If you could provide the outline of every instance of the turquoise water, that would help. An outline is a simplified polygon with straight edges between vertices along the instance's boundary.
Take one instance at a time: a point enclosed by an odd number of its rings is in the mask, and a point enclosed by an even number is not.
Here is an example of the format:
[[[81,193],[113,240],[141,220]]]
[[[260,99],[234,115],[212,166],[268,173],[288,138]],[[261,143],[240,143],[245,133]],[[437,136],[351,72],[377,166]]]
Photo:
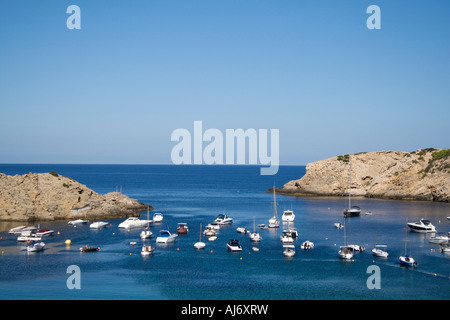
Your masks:
[[[450,215],[450,204],[412,201],[394,201],[370,199],[356,199],[355,204],[374,214],[346,219],[346,231],[348,242],[366,246],[366,252],[355,254],[355,262],[342,262],[336,253],[344,241],[344,231],[334,227],[334,222],[343,222],[342,213],[345,203],[343,198],[297,198],[277,195],[279,217],[284,209],[292,209],[296,215],[295,226],[299,232],[295,257],[289,259],[282,255],[282,246],[279,239],[283,226],[278,230],[260,230],[263,240],[258,244],[249,243],[248,236],[236,233],[238,225],[252,230],[254,216],[257,224],[266,223],[273,214],[273,195],[263,192],[274,184],[279,188],[289,180],[301,177],[305,171],[304,166],[282,166],[277,176],[260,176],[257,166],[198,166],[77,165],[0,165],[0,172],[11,174],[55,171],[71,177],[100,193],[106,193],[121,188],[124,194],[154,206],[156,211],[164,213],[164,223],[151,226],[154,236],[163,228],[170,228],[174,233],[178,222],[188,222],[189,233],[178,237],[174,244],[160,245],[155,243],[155,236],[149,242],[156,247],[153,257],[142,258],[140,254],[142,241],[139,237],[140,230],[119,230],[117,225],[125,219],[106,220],[112,225],[104,230],[90,230],[87,225],[74,228],[67,225],[67,221],[41,222],[41,227],[54,229],[58,234],[45,239],[46,251],[28,255],[15,236],[7,234],[8,229],[21,223],[0,223],[0,247],[3,253],[0,257],[0,299],[171,299],[193,300],[212,299],[296,300],[301,299],[450,299],[450,255],[439,253],[438,246],[428,243],[429,236],[408,231],[408,252],[420,263],[416,269],[399,267],[398,256],[404,253],[405,221],[414,221],[426,216],[441,232],[450,232],[450,225],[446,217]],[[215,242],[204,240],[207,248],[198,252],[192,245],[198,241],[200,222],[204,226],[222,212],[233,218],[233,225],[222,228]],[[66,282],[70,275],[66,272],[69,265],[77,265],[81,271],[80,279],[81,289],[68,289]],[[366,283],[369,275],[366,268],[376,264],[380,269],[380,289],[369,289]],[[372,257],[371,250],[377,241],[388,245],[389,259]],[[243,249],[242,253],[229,253],[225,245],[232,238],[240,239]],[[298,247],[305,239],[315,242],[315,249],[304,252]],[[86,245],[99,246],[100,252],[80,254],[79,248]],[[68,238],[73,242],[69,247],[63,243]],[[252,245],[260,248],[258,252],[252,251]],[[138,242],[134,247],[129,243],[133,241]]]

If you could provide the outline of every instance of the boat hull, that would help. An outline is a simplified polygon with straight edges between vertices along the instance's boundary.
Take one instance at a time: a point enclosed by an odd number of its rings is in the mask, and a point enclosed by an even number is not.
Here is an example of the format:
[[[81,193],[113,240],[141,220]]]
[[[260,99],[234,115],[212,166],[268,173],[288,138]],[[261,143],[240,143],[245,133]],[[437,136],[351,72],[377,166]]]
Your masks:
[[[413,267],[417,265],[417,263],[413,258],[406,256],[400,256],[399,258],[399,262],[401,266]]]

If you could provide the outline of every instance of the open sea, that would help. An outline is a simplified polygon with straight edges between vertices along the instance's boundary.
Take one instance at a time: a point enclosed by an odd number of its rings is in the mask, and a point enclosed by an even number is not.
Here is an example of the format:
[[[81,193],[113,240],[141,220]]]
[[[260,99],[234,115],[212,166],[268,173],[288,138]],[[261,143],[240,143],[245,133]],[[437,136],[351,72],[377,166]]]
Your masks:
[[[447,234],[450,230],[450,204],[413,201],[395,201],[372,199],[354,199],[354,204],[373,214],[347,218],[345,229],[335,229],[334,223],[343,221],[344,198],[326,197],[299,198],[277,195],[277,209],[279,219],[284,209],[292,209],[296,216],[294,225],[299,233],[299,238],[295,240],[296,254],[293,258],[284,258],[280,236],[283,228],[259,231],[263,238],[260,243],[251,243],[247,235],[237,233],[236,228],[241,226],[253,230],[253,216],[257,224],[266,224],[273,215],[273,194],[264,192],[273,186],[282,187],[285,182],[303,177],[305,166],[281,166],[276,176],[260,176],[260,166],[186,166],[164,165],[58,165],[0,164],[0,172],[10,175],[55,171],[76,180],[101,194],[119,190],[129,196],[154,207],[154,212],[162,212],[165,218],[161,224],[150,226],[154,235],[148,242],[156,248],[152,257],[141,257],[140,252],[143,242],[139,236],[141,229],[119,230],[117,225],[125,219],[104,219],[111,225],[103,230],[90,230],[88,225],[70,227],[66,221],[40,222],[41,228],[55,229],[55,235],[42,239],[46,244],[45,251],[27,254],[24,244],[17,242],[17,235],[7,234],[10,228],[25,224],[20,222],[0,222],[0,300],[43,299],[49,300],[83,299],[218,300],[246,300],[361,299],[365,300],[420,299],[433,299],[446,300],[450,298],[450,254],[440,253],[439,246],[428,242],[430,236],[405,230],[407,220],[411,222],[425,217],[435,225],[438,231]],[[233,225],[222,227],[215,242],[203,238],[206,248],[198,252],[192,245],[199,240],[200,226],[213,221],[219,213],[233,217]],[[155,240],[159,230],[168,228],[174,233],[179,222],[188,223],[190,233],[178,236],[175,243],[167,245],[156,244]],[[357,244],[366,247],[366,252],[355,253],[354,262],[342,262],[338,255],[339,246],[344,244],[344,230],[349,244]],[[418,261],[418,268],[399,267],[398,257],[405,252],[405,233],[407,233],[407,252]],[[77,265],[80,270],[80,289],[68,289],[67,282],[72,273],[67,273],[68,266]],[[370,252],[377,242],[388,246],[389,258],[375,258]],[[243,249],[241,253],[228,253],[226,245],[230,239],[239,239]],[[378,266],[377,281],[379,288],[370,288],[372,272],[368,271],[372,265]],[[100,247],[100,252],[80,253],[79,248],[87,245]],[[306,240],[314,241],[315,249],[304,251],[300,249],[300,244]],[[71,240],[71,246],[64,245],[67,239]],[[253,251],[251,247],[258,247],[260,251]]]

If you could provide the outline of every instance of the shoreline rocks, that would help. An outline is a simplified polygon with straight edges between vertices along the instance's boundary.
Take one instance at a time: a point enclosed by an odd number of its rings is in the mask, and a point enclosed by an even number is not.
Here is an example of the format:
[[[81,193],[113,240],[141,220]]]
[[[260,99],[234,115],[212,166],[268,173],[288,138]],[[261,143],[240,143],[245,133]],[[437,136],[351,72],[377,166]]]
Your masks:
[[[350,189],[352,196],[387,199],[436,201],[441,202],[450,202],[450,149],[440,149],[428,148],[411,152],[391,151],[367,152],[349,155],[342,155],[310,163],[306,167],[306,174],[300,179],[290,181],[284,185],[282,189],[276,189],[276,193],[303,197],[308,196],[346,196],[349,171],[349,164],[351,159],[351,180]],[[273,192],[273,188],[267,191]]]
[[[118,192],[113,192],[103,195],[97,193],[85,186],[70,178],[59,175],[55,172],[38,174],[32,173],[21,175],[10,176],[0,173],[0,220],[7,221],[38,221],[84,219],[90,220],[108,218],[125,218],[131,216],[140,216],[139,211],[146,211],[148,206],[152,211],[153,208]]]

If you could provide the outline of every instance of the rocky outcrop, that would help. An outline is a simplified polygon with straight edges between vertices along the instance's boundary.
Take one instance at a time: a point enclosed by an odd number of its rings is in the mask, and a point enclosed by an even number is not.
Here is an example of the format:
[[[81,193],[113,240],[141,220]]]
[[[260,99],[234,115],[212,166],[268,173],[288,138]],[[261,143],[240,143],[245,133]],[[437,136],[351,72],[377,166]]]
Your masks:
[[[147,210],[147,206],[118,192],[114,192],[103,195],[99,194],[70,178],[59,175],[55,172],[39,174],[31,173],[23,175],[8,176],[0,173],[0,220],[21,221],[70,219],[81,219],[120,218],[139,215],[138,211]]]
[[[308,164],[306,168],[306,173],[301,179],[291,181],[285,184],[282,189],[277,189],[277,193],[300,196],[345,196],[349,179],[349,166],[351,161],[351,182],[349,186],[352,196],[358,196],[393,199],[409,199],[450,202],[450,150],[427,148],[412,152],[390,151],[371,152],[337,156]]]

